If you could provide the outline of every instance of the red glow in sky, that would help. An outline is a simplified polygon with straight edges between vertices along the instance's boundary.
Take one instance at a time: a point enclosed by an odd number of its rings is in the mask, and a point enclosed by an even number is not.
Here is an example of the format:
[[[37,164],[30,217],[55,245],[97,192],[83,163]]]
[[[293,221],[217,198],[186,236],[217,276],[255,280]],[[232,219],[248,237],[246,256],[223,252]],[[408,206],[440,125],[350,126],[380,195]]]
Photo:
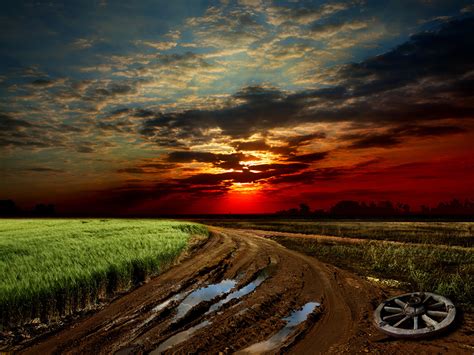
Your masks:
[[[40,2],[28,7],[13,3],[5,8],[10,18],[0,38],[0,47],[9,49],[7,57],[0,59],[0,141],[1,159],[0,200],[13,199],[21,208],[28,209],[39,203],[55,203],[58,212],[68,213],[121,215],[270,213],[307,203],[312,209],[327,209],[340,200],[375,201],[388,200],[410,204],[415,211],[421,204],[432,205],[455,198],[474,199],[474,15],[467,1],[445,2],[414,2],[409,13],[393,2],[378,7],[369,2],[341,2],[337,8],[318,3],[226,2],[212,5],[201,1],[193,6],[171,1],[165,9],[136,3],[127,7],[127,31],[123,31],[123,7],[111,2],[93,9],[74,3],[56,11]]]

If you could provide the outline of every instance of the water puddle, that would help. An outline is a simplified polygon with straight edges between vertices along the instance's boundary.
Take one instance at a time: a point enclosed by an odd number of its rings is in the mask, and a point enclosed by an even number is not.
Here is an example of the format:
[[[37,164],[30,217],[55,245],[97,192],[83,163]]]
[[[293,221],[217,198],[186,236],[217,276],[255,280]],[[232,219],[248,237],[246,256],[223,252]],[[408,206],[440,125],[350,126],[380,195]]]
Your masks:
[[[189,293],[190,292],[183,292],[177,294],[163,302],[154,307],[151,311],[152,314],[141,323],[136,329],[140,329],[145,326],[153,320],[157,315],[157,313],[161,311],[167,307],[174,302],[179,301],[186,297]]]
[[[190,293],[180,304],[177,309],[177,313],[174,319],[175,322],[184,317],[190,310],[201,302],[210,301],[218,296],[226,294],[234,288],[237,283],[237,281],[230,279],[226,279],[216,284],[211,284],[207,286],[200,288]]]
[[[284,327],[271,337],[267,340],[259,343],[254,344],[242,350],[241,352],[246,353],[259,353],[263,352],[270,351],[280,346],[291,334],[296,327],[303,322],[307,320],[308,316],[318,307],[320,306],[320,303],[314,302],[307,302],[300,310],[294,311],[287,317],[282,319],[288,323]]]
[[[229,302],[234,299],[238,299],[243,297],[254,291],[267,277],[266,273],[262,272],[256,279],[238,290],[231,293],[224,299],[214,304],[210,308],[206,313],[206,315],[213,312],[218,310],[225,304]]]
[[[189,293],[190,292],[181,292],[183,293],[179,293],[158,305],[153,308],[151,312],[156,313],[162,310],[172,303],[176,301],[179,301],[186,297]]]
[[[153,355],[159,354],[163,352],[172,348],[178,344],[183,342],[190,338],[196,331],[210,324],[210,322],[206,320],[197,325],[186,330],[178,333],[164,341],[158,348],[149,353]]]
[[[211,300],[219,295],[228,293],[236,285],[237,281],[229,279],[227,279],[218,284],[213,284],[199,289],[191,293],[182,303],[178,308],[176,319],[183,318],[191,308],[203,301],[207,301]],[[212,305],[205,315],[209,314],[218,310],[225,304],[232,300],[241,298],[251,293],[268,277],[265,268],[255,280],[251,282],[239,289],[227,295],[227,297],[220,301]],[[159,354],[189,339],[196,331],[209,325],[210,321],[206,320],[184,331],[180,332],[169,338],[161,344],[153,351],[149,354]],[[170,302],[165,302],[159,305],[160,309],[166,307]],[[181,307],[184,303],[185,306]]]

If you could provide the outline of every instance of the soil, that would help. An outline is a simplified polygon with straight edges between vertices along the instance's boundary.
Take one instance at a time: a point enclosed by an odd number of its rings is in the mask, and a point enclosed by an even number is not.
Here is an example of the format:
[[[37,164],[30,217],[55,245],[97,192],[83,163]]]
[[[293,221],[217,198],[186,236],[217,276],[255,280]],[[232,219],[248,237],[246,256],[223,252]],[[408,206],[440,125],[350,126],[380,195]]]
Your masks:
[[[93,314],[82,318],[58,332],[20,344],[20,352],[28,354],[66,353],[73,354],[138,354],[161,351],[172,353],[220,353],[245,352],[248,347],[267,340],[284,327],[286,317],[310,302],[320,303],[305,321],[297,324],[283,341],[267,351],[271,353],[284,352],[299,354],[340,353],[441,353],[472,354],[474,350],[473,331],[474,319],[467,314],[460,325],[444,336],[426,340],[407,340],[393,339],[379,333],[372,323],[372,313],[379,303],[396,291],[382,288],[354,274],[285,248],[274,241],[263,238],[253,231],[212,228],[211,236],[205,244],[195,250],[178,265]]]

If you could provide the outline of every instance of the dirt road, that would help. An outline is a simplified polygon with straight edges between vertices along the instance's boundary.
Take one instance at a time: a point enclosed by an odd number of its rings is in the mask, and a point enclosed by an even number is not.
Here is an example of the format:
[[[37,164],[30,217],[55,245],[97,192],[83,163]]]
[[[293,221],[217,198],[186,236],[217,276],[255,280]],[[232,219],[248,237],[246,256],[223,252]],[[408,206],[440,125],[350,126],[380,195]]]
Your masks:
[[[60,332],[30,346],[23,352],[33,354],[59,353],[96,354],[131,354],[171,352],[176,353],[204,352],[209,353],[246,353],[288,351],[299,354],[381,352],[387,349],[409,352],[432,351],[443,352],[443,345],[427,343],[387,342],[387,338],[379,335],[371,324],[372,310],[385,296],[382,290],[350,273],[287,249],[272,241],[260,237],[252,232],[213,228],[213,233],[206,243],[181,264],[114,302],[97,313],[70,326]],[[449,344],[460,352],[472,353],[456,344]]]

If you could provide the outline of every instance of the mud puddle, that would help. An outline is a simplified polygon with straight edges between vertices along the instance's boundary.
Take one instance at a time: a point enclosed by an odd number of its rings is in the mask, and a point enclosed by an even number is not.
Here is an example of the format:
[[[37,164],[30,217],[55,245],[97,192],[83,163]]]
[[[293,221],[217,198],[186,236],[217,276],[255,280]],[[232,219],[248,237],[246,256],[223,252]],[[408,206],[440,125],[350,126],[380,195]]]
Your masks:
[[[205,313],[206,315],[219,310],[223,305],[235,299],[239,299],[251,293],[267,279],[268,275],[265,269],[255,280],[251,282],[239,289],[231,293],[224,299],[218,302],[211,306],[209,310]]]
[[[179,320],[185,316],[190,310],[202,302],[211,301],[217,297],[224,295],[230,292],[236,285],[238,281],[231,279],[226,279],[216,284],[211,284],[207,286],[202,287],[190,293],[180,304],[177,308],[177,313],[173,320],[175,322]]]
[[[285,340],[287,340],[296,327],[308,319],[308,317],[316,308],[320,306],[320,303],[314,302],[308,302],[299,310],[294,311],[287,317],[282,319],[288,323],[280,330],[269,339],[252,345],[238,352],[241,353],[260,353],[273,350],[283,344]]]
[[[226,279],[220,283],[207,286],[195,291],[196,293],[183,309],[182,307],[181,318],[190,310],[186,307],[191,304],[196,305],[203,301],[211,300],[220,295],[227,293],[234,287],[237,282],[236,280]],[[267,279],[268,276],[267,267],[258,274],[257,278],[239,289],[230,293],[223,299],[212,305],[204,315],[204,316],[217,311],[224,305],[232,300],[241,298],[251,293]],[[211,324],[210,320],[205,320],[200,323],[184,331],[182,331],[172,336],[162,343],[153,351],[149,354],[159,354],[191,338],[196,331]],[[177,317],[180,314],[178,309]],[[192,297],[192,292],[189,296]]]

